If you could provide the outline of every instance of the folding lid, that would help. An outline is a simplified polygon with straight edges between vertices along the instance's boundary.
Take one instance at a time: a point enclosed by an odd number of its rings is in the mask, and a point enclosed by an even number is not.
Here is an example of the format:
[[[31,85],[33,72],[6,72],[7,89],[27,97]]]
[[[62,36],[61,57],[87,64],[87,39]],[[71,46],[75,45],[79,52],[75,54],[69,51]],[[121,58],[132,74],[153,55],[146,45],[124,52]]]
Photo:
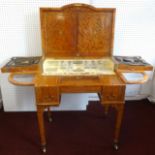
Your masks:
[[[103,57],[112,56],[113,46],[113,40],[115,12],[115,8],[96,8],[92,6],[84,4],[73,4],[58,8],[40,8],[41,21],[42,43],[43,53],[44,57],[55,57],[53,58],[62,57]]]

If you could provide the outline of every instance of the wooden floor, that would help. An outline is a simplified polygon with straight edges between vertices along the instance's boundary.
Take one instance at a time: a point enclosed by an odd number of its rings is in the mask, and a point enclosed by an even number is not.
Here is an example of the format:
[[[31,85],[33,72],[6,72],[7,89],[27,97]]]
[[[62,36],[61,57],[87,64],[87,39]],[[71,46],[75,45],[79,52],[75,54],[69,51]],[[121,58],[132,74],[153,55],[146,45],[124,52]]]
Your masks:
[[[103,113],[103,109],[98,102],[90,102],[87,108],[87,111],[75,112],[53,112],[53,122],[48,124],[47,118],[47,114],[45,114],[45,122],[47,138],[48,145],[47,146],[47,155],[115,155],[130,155],[134,154],[141,155],[155,155],[155,105],[150,104],[148,100],[144,100],[140,101],[134,101],[126,102],[125,114],[122,128],[120,145],[120,149],[116,153],[112,148],[113,130],[115,118],[115,111],[112,109],[110,109],[109,114],[105,117]],[[40,150],[39,137],[37,125],[37,118],[35,112],[28,112],[8,113],[4,113],[1,109],[0,116],[0,155],[37,155],[42,154]]]

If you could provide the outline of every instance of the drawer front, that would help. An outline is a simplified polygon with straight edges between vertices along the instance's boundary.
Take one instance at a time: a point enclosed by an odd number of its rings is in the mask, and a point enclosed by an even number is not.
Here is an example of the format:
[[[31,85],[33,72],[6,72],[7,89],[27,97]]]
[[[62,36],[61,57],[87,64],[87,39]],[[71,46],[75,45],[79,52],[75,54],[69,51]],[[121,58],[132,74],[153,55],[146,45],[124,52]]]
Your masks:
[[[120,101],[124,101],[125,93],[125,86],[121,86],[117,85],[119,86],[106,86],[102,87],[102,92],[101,97],[102,101],[108,101],[106,102],[111,101],[117,101],[115,102]]]
[[[36,88],[36,97],[37,103],[59,103],[60,97],[59,93],[59,89],[56,87],[38,87],[40,88]]]
[[[61,92],[64,93],[89,93],[100,92],[101,88],[102,87],[96,86],[75,86],[77,87],[69,86],[62,86],[60,89]]]

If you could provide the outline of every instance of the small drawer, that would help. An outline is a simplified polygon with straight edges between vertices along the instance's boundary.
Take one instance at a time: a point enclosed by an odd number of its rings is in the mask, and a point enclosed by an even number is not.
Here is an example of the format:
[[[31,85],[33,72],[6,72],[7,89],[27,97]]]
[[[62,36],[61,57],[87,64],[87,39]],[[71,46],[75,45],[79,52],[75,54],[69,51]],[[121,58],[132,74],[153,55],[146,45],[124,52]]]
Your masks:
[[[75,86],[77,87],[69,86],[63,86],[60,88],[61,92],[66,93],[93,93],[100,92],[101,88],[100,86]]]
[[[122,86],[119,85],[115,86],[106,86],[102,87],[101,99],[103,102],[105,101],[109,102],[107,101],[124,101],[125,91],[125,86]]]
[[[57,87],[40,87],[36,88],[36,97],[37,103],[50,103],[54,102],[52,103],[56,102],[58,103],[60,99],[59,90]]]

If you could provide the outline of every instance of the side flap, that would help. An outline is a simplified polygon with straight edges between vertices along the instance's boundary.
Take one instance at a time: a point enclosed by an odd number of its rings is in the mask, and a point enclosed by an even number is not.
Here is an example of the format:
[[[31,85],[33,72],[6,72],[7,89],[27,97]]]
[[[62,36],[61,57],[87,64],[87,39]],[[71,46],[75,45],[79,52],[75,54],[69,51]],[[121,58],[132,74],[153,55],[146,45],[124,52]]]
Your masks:
[[[4,73],[34,73],[38,71],[39,69],[39,65],[41,58],[42,57],[13,57],[7,62],[9,63],[7,63],[1,68],[1,72]]]

